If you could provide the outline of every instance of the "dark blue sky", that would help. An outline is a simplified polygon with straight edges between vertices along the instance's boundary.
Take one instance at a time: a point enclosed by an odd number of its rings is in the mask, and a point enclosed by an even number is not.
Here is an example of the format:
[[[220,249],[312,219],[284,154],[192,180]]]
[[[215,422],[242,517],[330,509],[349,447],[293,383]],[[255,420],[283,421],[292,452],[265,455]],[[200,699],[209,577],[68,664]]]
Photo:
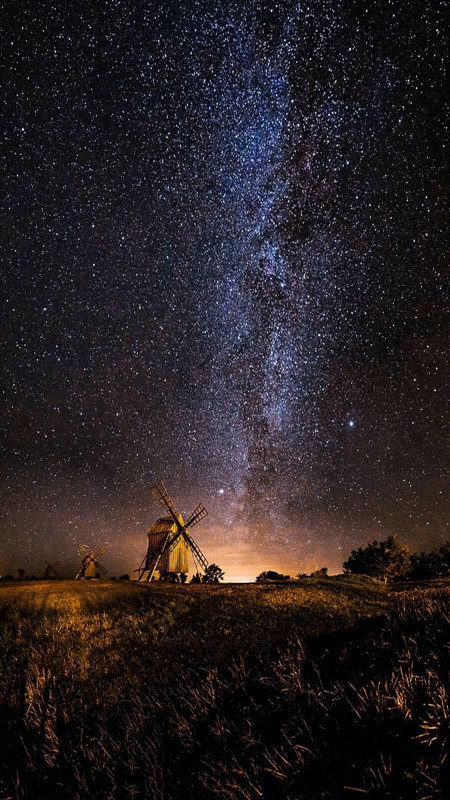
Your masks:
[[[327,564],[336,571],[352,547],[396,531],[415,548],[428,548],[447,536],[446,462],[445,201],[444,4],[436,2],[226,2],[117,2],[5,2],[2,53],[6,132],[0,152],[3,193],[3,331],[2,500],[0,571],[20,566],[37,573],[48,556],[65,568],[77,563],[76,543],[110,543],[110,569],[131,572],[143,556],[147,528],[157,513],[147,487],[163,478],[184,512],[201,500],[211,513],[197,533],[206,555],[224,566],[228,577],[251,576],[265,566],[300,572]]]

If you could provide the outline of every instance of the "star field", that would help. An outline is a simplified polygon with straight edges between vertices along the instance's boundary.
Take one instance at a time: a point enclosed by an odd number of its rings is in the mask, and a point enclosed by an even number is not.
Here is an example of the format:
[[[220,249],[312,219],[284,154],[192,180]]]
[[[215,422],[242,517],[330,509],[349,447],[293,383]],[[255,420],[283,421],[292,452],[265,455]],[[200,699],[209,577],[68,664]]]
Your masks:
[[[210,512],[195,536],[208,558],[221,564],[228,578],[251,577],[264,568],[303,572],[325,564],[337,572],[351,548],[397,531],[415,549],[427,549],[448,536],[447,442],[446,201],[445,7],[443,2],[316,2],[136,2],[6,2],[1,46],[5,133],[1,148],[3,297],[2,310],[3,389],[0,572],[23,566],[36,574],[50,557],[70,572],[77,563],[76,543],[110,544],[105,563],[114,574],[135,569],[145,552],[147,527],[158,514],[148,487],[162,478],[185,513],[202,501]]]

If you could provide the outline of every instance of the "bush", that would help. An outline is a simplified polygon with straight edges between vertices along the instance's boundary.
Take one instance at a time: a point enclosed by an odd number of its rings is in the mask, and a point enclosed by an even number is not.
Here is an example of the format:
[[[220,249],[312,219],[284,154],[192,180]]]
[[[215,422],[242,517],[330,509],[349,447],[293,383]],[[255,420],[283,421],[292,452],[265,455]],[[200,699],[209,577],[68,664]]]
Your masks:
[[[328,571],[327,567],[323,567],[319,569],[318,569],[311,573],[310,577],[328,577]]]
[[[256,578],[256,583],[275,581],[290,581],[290,576],[271,570],[261,572]]]

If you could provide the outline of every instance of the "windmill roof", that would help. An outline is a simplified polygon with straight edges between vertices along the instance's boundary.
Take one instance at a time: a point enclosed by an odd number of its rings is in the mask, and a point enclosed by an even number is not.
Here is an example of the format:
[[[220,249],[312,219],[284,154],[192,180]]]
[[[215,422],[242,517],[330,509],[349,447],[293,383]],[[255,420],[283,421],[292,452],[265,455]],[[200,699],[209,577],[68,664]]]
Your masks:
[[[151,534],[162,533],[166,533],[174,529],[175,524],[171,516],[165,516],[167,517],[162,517],[156,520],[152,526],[149,532]],[[181,514],[177,513],[178,517],[182,523],[184,522]]]

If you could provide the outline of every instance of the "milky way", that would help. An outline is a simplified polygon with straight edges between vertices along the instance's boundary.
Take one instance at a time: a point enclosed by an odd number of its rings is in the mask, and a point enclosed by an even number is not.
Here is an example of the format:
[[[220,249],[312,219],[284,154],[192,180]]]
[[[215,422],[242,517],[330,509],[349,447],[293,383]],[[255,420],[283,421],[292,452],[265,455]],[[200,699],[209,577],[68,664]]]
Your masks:
[[[446,141],[444,3],[435,2],[186,2],[79,2],[6,2],[1,46],[7,131],[0,151],[3,192],[3,330],[2,501],[0,572],[22,566],[37,573],[49,557],[70,571],[77,561],[76,543],[109,543],[110,571],[135,569],[144,554],[146,530],[157,514],[148,486],[162,478],[185,513],[201,500],[210,512],[197,537],[209,559],[219,561],[230,578],[249,577],[264,567],[303,571],[327,564],[336,571],[352,547],[395,531],[414,548],[428,548],[447,537],[445,374],[446,199],[443,191]]]

